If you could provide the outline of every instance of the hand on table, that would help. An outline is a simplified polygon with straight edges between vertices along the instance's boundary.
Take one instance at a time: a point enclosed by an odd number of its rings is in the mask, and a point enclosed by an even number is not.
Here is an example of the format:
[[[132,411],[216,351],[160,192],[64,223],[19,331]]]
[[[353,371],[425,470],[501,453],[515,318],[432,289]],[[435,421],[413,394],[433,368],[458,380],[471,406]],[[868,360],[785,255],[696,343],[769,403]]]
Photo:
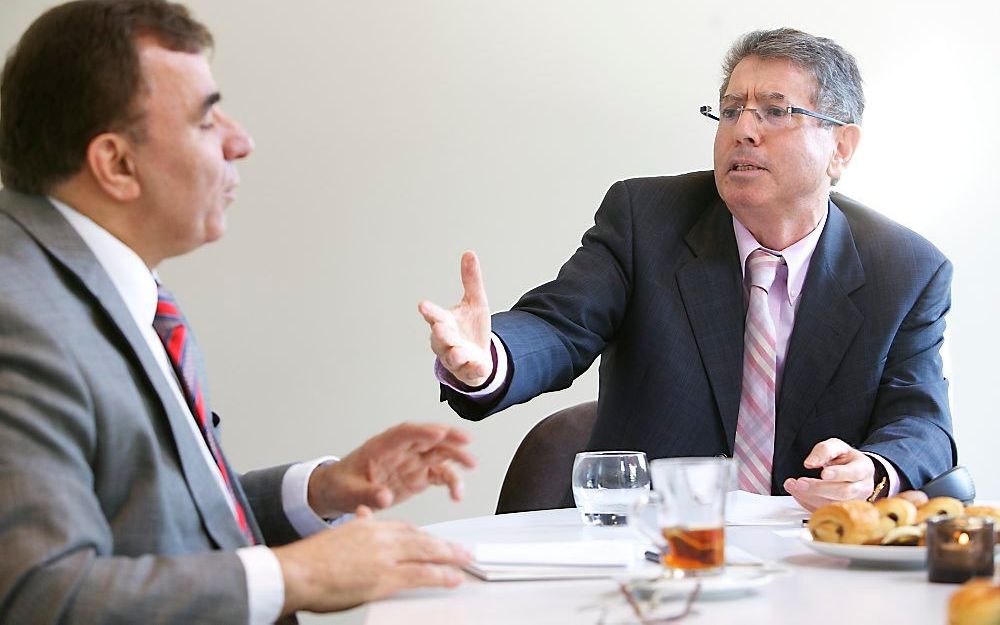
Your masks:
[[[373,437],[338,462],[322,465],[315,470],[310,478],[308,489],[309,505],[321,516],[328,517],[365,505],[379,510],[401,502],[433,485],[446,485],[453,500],[461,500],[464,482],[455,465],[470,469],[475,467],[476,461],[466,448],[469,441],[468,435],[456,428],[438,424],[423,424],[403,423]]]
[[[489,377],[494,369],[490,347],[491,321],[489,307],[482,279],[479,262],[474,252],[464,252],[461,261],[461,275],[464,291],[461,301],[450,309],[445,309],[427,300],[420,301],[417,308],[431,328],[431,348],[443,366],[462,383],[472,387],[481,386]]]
[[[366,602],[384,597],[403,589],[423,587],[454,587],[463,582],[464,575],[459,568],[470,560],[470,554],[462,547],[445,542],[406,523],[376,520],[368,508],[363,505],[356,510],[357,518],[341,525],[287,545],[272,549],[282,569],[285,588],[285,602],[282,615],[287,615],[299,610],[326,612],[347,609]]]
[[[834,501],[868,498],[872,494],[875,468],[873,459],[840,439],[832,438],[816,444],[804,462],[804,467],[811,469],[822,469],[819,479],[807,477],[789,478],[783,484],[784,488],[804,508],[810,511]]]

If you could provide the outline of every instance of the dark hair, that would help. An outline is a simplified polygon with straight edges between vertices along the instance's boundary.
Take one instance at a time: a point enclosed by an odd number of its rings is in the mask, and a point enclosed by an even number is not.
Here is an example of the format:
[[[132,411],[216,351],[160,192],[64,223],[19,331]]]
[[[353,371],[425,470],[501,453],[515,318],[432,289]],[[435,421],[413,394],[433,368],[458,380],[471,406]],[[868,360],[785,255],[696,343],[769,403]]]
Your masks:
[[[813,98],[818,111],[835,118],[860,125],[865,105],[861,76],[855,58],[842,47],[830,39],[816,36],[790,28],[780,28],[773,30],[758,30],[743,35],[729,50],[723,62],[723,81],[720,91],[720,98],[724,95],[735,67],[743,59],[750,56],[787,59],[813,75],[818,86]]]
[[[81,169],[90,140],[106,131],[122,131],[141,141],[143,135],[143,113],[135,104],[143,84],[136,42],[146,36],[169,50],[197,53],[212,47],[212,36],[205,26],[194,20],[184,6],[162,0],[77,0],[51,9],[34,21],[9,55],[0,78],[0,178],[5,186],[22,192],[42,194]]]

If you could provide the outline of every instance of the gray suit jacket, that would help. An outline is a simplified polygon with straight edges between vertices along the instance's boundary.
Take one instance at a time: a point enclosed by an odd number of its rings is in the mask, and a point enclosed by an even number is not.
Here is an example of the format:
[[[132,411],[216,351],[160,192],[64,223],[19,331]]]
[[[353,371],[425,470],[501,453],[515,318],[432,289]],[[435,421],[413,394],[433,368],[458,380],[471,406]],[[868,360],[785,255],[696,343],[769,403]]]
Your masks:
[[[233,550],[247,544],[162,374],[107,274],[75,231],[46,199],[0,190],[0,623],[247,623],[248,600],[243,566]],[[298,537],[281,511],[280,483],[287,466],[246,474],[234,482],[251,511],[253,530],[269,544],[282,544]]]
[[[510,386],[492,405],[480,405],[446,388],[442,394],[464,418],[479,419],[544,392],[565,388],[601,355],[598,416],[590,441],[590,449],[642,449],[651,457],[732,455],[740,397],[745,311],[741,269],[731,215],[718,195],[712,172],[697,172],[681,176],[633,179],[614,184],[578,250],[561,269],[556,279],[525,294],[510,312],[495,314],[492,325],[512,359]],[[810,262],[789,345],[777,402],[772,494],[785,494],[782,484],[786,477],[817,474],[803,469],[803,461],[816,443],[832,436],[888,459],[898,470],[905,486],[918,487],[956,462],[947,392],[939,351],[950,301],[951,263],[925,239],[842,195],[833,195],[825,227]]]

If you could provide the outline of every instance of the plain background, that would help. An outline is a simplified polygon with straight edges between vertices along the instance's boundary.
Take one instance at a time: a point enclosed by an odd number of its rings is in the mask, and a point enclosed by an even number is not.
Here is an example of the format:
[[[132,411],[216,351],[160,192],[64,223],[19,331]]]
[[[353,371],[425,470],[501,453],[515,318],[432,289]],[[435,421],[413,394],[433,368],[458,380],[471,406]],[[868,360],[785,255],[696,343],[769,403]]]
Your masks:
[[[923,234],[949,255],[955,265],[949,342],[954,422],[962,462],[973,469],[981,495],[1000,500],[1000,476],[994,468],[998,427],[994,399],[1000,334],[995,327],[998,203],[996,188],[1000,93],[1000,8],[984,2],[709,3],[486,0],[359,2],[316,0],[218,2],[194,0],[187,3],[217,37],[213,65],[227,112],[242,122],[256,140],[257,152],[241,165],[240,199],[229,209],[229,232],[222,241],[160,267],[195,327],[209,364],[212,398],[226,425],[226,450],[239,469],[349,451],[364,439],[402,420],[460,422],[437,398],[425,325],[415,308],[422,297],[450,306],[461,296],[458,260],[465,248],[481,255],[492,307],[506,309],[527,289],[552,277],[578,244],[607,188],[618,179],[710,169],[714,124],[697,114],[699,105],[717,101],[721,57],[735,37],[749,30],[786,25],[834,38],[856,56],[865,79],[868,102],[861,147],[839,189]],[[422,524],[492,513],[505,468],[522,435],[543,415],[596,396],[596,366],[567,391],[548,395],[467,428],[481,467],[467,476],[465,500],[456,506],[436,491],[384,514]],[[8,51],[32,19],[55,2],[36,0],[0,0],[0,48]],[[345,615],[305,621],[358,622],[360,610]]]

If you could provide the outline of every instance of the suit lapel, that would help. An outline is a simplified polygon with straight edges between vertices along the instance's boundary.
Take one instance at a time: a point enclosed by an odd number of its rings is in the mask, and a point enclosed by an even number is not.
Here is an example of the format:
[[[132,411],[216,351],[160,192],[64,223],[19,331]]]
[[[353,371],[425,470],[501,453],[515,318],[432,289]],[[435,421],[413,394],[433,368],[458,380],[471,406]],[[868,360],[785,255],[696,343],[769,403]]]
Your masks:
[[[864,272],[849,224],[840,209],[831,201],[826,225],[811,260],[788,349],[777,407],[774,456],[781,459],[787,453],[797,433],[831,379],[863,321],[863,315],[848,296],[865,282]]]
[[[15,220],[57,261],[76,277],[94,299],[94,304],[111,319],[135,358],[140,364],[166,413],[188,487],[211,537],[223,549],[234,549],[246,544],[229,506],[199,448],[187,420],[124,302],[105,271],[86,244],[51,204],[43,198],[0,190],[0,208]]]
[[[731,215],[720,199],[702,215],[684,239],[695,257],[677,272],[677,279],[683,301],[717,404],[731,453],[736,430],[742,375],[742,351],[745,312],[743,299],[742,276]]]

